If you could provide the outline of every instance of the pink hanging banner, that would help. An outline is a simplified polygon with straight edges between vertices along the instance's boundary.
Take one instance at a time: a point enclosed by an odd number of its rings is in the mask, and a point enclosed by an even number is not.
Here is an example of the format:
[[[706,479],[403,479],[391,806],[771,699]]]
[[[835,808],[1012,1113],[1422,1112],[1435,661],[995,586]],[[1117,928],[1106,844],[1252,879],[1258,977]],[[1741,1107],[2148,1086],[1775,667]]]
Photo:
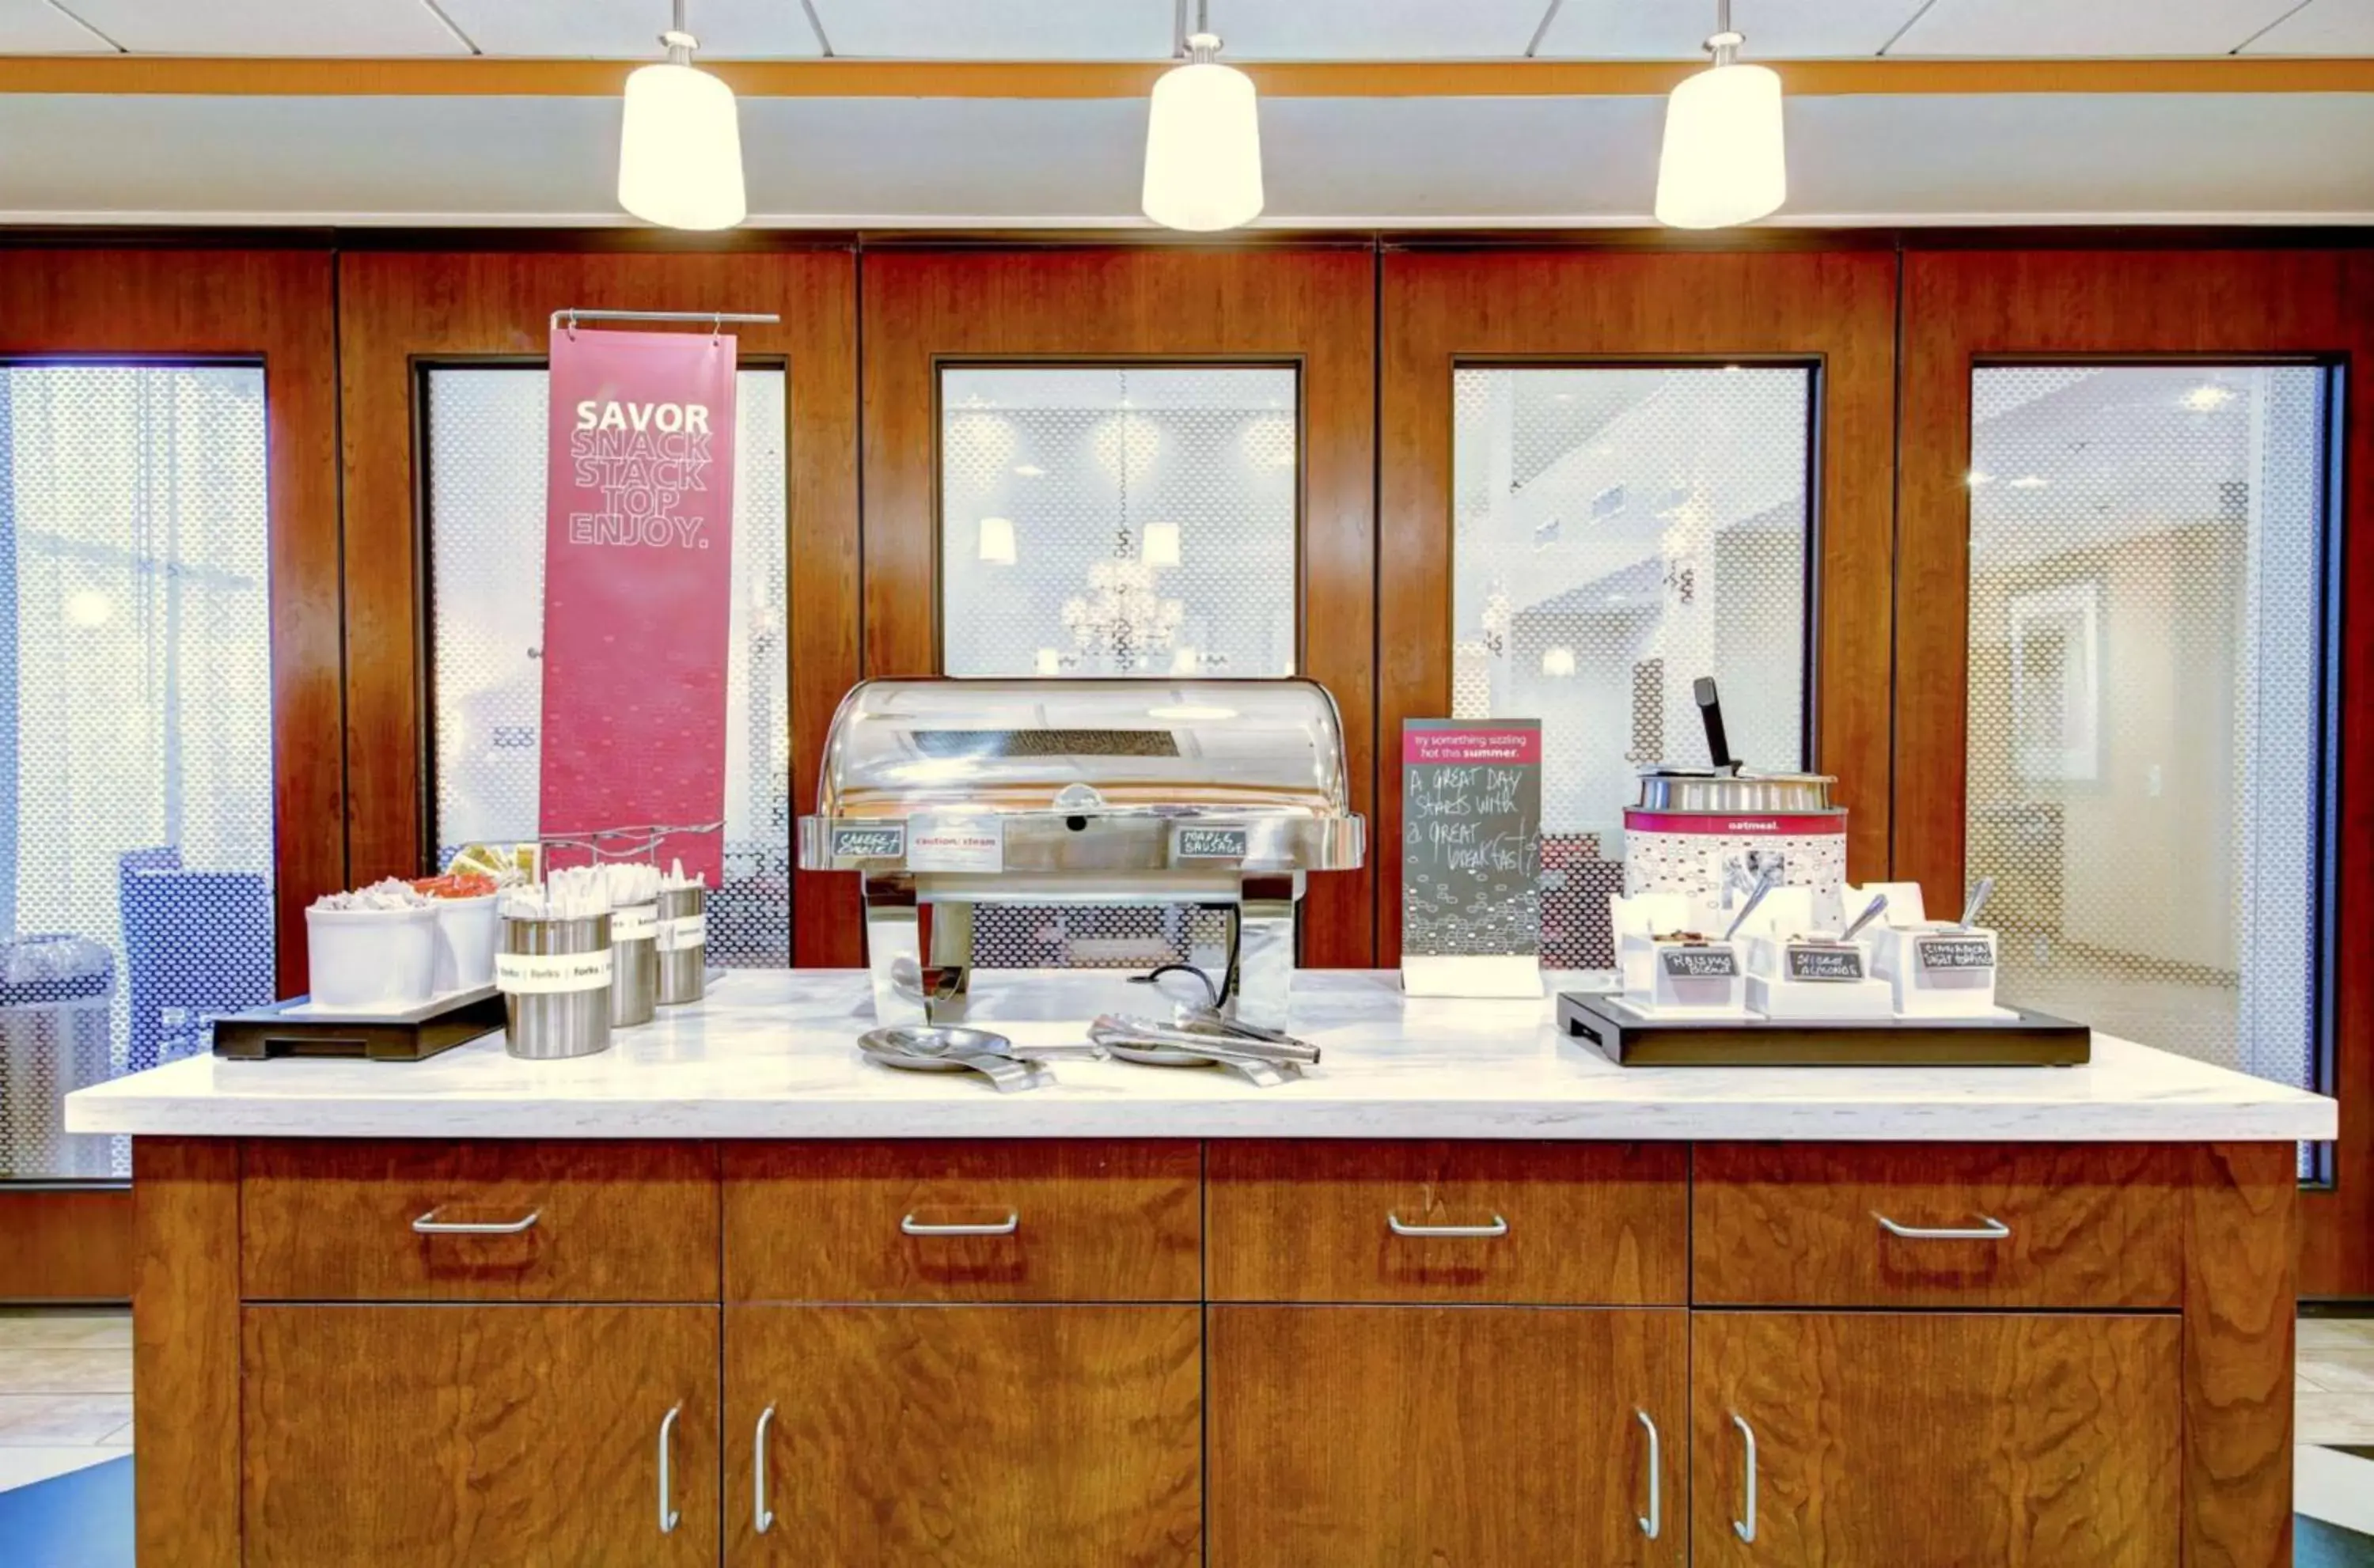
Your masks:
[[[606,332],[557,328],[551,336],[547,531],[546,546],[540,819],[546,838],[644,825],[688,826],[715,822],[723,816],[728,631],[730,617],[736,338],[710,333]],[[717,885],[722,872],[722,831],[671,837],[661,850]],[[559,852],[555,864],[581,862],[583,855]]]

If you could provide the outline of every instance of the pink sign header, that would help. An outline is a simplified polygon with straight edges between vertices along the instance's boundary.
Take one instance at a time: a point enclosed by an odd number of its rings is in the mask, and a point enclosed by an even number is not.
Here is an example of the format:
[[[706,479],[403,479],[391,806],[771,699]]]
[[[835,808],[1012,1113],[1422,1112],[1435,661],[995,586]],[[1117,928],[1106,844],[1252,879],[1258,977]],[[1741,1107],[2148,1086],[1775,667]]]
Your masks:
[[[1541,761],[1541,733],[1537,725],[1520,727],[1503,723],[1480,722],[1473,725],[1433,728],[1404,727],[1403,739],[1404,765],[1534,765]]]

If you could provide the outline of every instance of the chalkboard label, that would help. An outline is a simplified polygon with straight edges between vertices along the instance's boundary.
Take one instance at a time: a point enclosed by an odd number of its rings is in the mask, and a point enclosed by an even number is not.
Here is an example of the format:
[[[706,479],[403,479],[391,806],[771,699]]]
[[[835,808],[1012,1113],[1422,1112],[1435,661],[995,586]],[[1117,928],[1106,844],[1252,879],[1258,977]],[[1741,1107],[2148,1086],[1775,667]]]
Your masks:
[[[1734,978],[1739,972],[1735,950],[1727,947],[1669,947],[1662,950],[1659,956],[1667,977],[1677,979]]]
[[[831,855],[833,859],[899,859],[905,854],[905,826],[903,823],[858,826],[835,825],[831,831]]]
[[[1917,944],[1919,962],[1922,969],[1932,972],[1985,970],[1993,969],[1995,961],[1992,943],[1984,938],[1968,937],[1919,938]]]
[[[1244,860],[1249,848],[1249,831],[1243,826],[1225,827],[1181,825],[1176,829],[1174,858],[1180,860]]]
[[[1403,736],[1403,951],[1419,957],[1536,956],[1541,949],[1540,823],[1542,738],[1539,720],[1405,720]]]
[[[1865,978],[1862,951],[1851,947],[1792,946],[1786,949],[1788,977],[1794,981],[1821,982],[1851,982]]]

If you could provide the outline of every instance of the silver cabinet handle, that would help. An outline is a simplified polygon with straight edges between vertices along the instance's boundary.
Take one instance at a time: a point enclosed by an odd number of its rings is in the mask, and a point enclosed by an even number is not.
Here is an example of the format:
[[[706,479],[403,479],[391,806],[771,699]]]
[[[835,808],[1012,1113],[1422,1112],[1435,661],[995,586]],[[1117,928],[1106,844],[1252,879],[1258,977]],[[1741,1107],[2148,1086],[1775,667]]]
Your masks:
[[[524,1233],[538,1224],[541,1211],[532,1211],[518,1220],[499,1222],[462,1222],[440,1221],[435,1217],[442,1210],[440,1204],[411,1221],[411,1230],[422,1235],[506,1235]]]
[[[1992,1216],[1977,1215],[1980,1224],[1976,1227],[1920,1227],[1904,1225],[1887,1216],[1875,1211],[1873,1216],[1886,1232],[1898,1238],[1922,1240],[2000,1240],[2008,1238],[2012,1233],[2008,1225]]]
[[[1492,1238],[1508,1235],[1510,1227],[1506,1219],[1496,1213],[1489,1224],[1473,1225],[1447,1224],[1411,1224],[1401,1220],[1397,1213],[1389,1211],[1387,1218],[1390,1230],[1395,1235],[1409,1237]]]
[[[1742,1542],[1753,1543],[1756,1538],[1757,1505],[1757,1441],[1751,1427],[1736,1411],[1733,1411],[1730,1418],[1742,1435],[1745,1443],[1744,1518],[1733,1520],[1733,1531]]]
[[[775,1406],[769,1404],[758,1419],[753,1442],[754,1527],[757,1533],[764,1534],[770,1530],[776,1516],[767,1504],[768,1470],[766,1444],[768,1431],[775,1413]]]
[[[659,1428],[657,1442],[658,1527],[662,1534],[671,1533],[680,1521],[680,1513],[672,1506],[672,1434],[681,1410],[680,1402],[668,1411]]]
[[[1661,1535],[1662,1520],[1661,1493],[1661,1450],[1659,1432],[1652,1419],[1643,1410],[1636,1409],[1636,1417],[1647,1433],[1648,1509],[1646,1515],[1638,1517],[1638,1524],[1647,1539],[1655,1540]]]
[[[900,1223],[900,1232],[911,1236],[990,1236],[1014,1235],[1018,1229],[1018,1211],[1010,1211],[1003,1221],[981,1223],[929,1223],[919,1222],[913,1213],[905,1214]]]

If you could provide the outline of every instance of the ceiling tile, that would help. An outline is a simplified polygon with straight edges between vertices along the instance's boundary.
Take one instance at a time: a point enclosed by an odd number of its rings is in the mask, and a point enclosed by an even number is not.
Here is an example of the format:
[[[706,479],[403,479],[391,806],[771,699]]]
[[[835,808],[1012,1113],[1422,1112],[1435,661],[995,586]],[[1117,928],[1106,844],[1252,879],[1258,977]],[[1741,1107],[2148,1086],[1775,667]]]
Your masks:
[[[1208,0],[1211,29],[1224,39],[1226,58],[1283,60],[1419,60],[1514,58],[1522,55],[1549,7],[1550,0]]]
[[[0,0],[0,53],[33,54],[114,51],[107,41],[45,0]]]
[[[2163,57],[2227,54],[2298,4],[2296,0],[1937,0],[1888,52],[1898,56],[2022,57]]]
[[[1703,40],[1716,30],[1714,0],[1565,0],[1537,52],[1543,57],[1615,59],[1643,58],[1695,59],[1702,57]],[[1735,0],[1733,21],[1746,39],[1743,58],[1837,58],[1875,54],[1920,9],[1921,0]]]
[[[444,12],[480,51],[491,55],[623,58],[659,57],[657,38],[671,18],[668,0],[438,0]],[[705,58],[774,58],[817,55],[820,48],[797,0],[692,0],[687,19]]]
[[[2374,55],[2374,0],[2311,0],[2309,5],[2285,18],[2248,45],[2245,53]]]
[[[227,55],[386,56],[465,54],[467,48],[422,0],[69,0],[70,9],[132,53]]]
[[[839,56],[928,59],[1080,60],[1169,58],[1173,53],[1173,0],[812,0],[833,53]]]

